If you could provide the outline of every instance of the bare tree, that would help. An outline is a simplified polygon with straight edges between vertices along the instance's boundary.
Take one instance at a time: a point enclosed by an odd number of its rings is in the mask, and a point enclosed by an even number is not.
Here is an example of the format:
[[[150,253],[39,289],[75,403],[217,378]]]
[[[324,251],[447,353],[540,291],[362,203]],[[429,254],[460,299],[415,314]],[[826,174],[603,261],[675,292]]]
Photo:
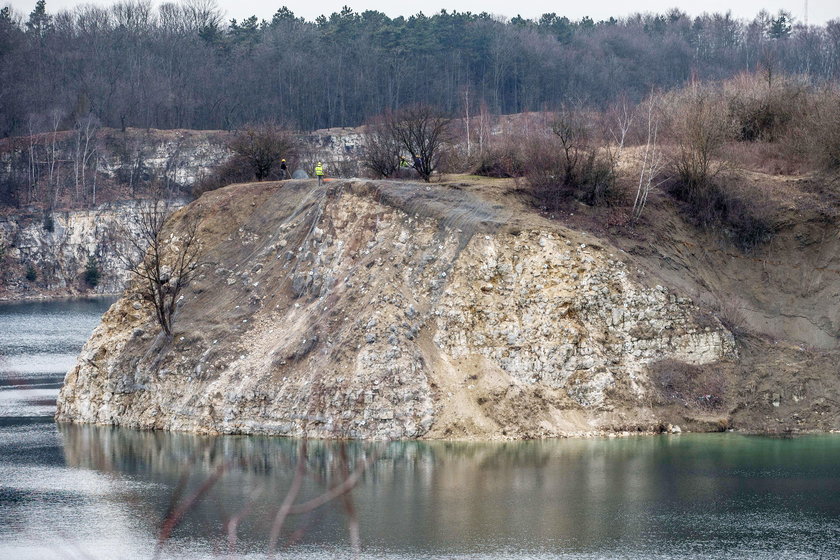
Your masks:
[[[657,185],[653,185],[653,181],[661,173],[665,166],[665,162],[661,148],[658,144],[658,135],[660,119],[659,112],[659,97],[653,94],[648,100],[647,107],[647,138],[642,157],[638,186],[633,208],[633,220],[638,220],[646,204],[650,191]]]
[[[257,126],[249,126],[237,134],[230,144],[230,148],[233,152],[247,161],[253,170],[256,180],[261,181],[269,178],[274,167],[279,165],[280,159],[284,158],[290,161],[297,155],[297,145],[294,135],[288,130],[273,124],[264,124]]]
[[[388,118],[388,128],[399,146],[410,154],[415,169],[425,182],[429,182],[431,175],[437,168],[440,161],[442,148],[449,139],[449,131],[450,119],[442,114],[438,109],[427,105],[415,105],[402,109]]]
[[[581,107],[564,107],[558,114],[553,123],[551,129],[559,144],[558,165],[562,170],[556,180],[559,188],[578,197],[588,204],[594,205],[606,203],[615,182],[617,154],[623,147],[623,136],[619,148],[613,151],[599,149],[599,143],[603,143],[603,139],[596,136],[590,123],[591,118]],[[623,125],[629,127],[629,122]]]
[[[626,98],[622,98],[612,109],[610,117],[612,121],[609,127],[609,134],[612,138],[611,155],[617,165],[619,165],[622,157],[628,134],[633,123],[635,110],[630,107]]]
[[[118,251],[120,258],[138,281],[139,294],[153,305],[157,322],[168,337],[172,335],[173,319],[182,289],[189,284],[199,263],[200,243],[197,233],[198,220],[194,217],[183,216],[177,225],[170,218],[173,208],[170,202],[157,198],[146,205],[135,218],[136,231],[121,231],[119,241],[126,243]]]
[[[380,177],[385,178],[393,176],[400,166],[400,156],[401,146],[392,133],[388,124],[390,116],[386,115],[375,118],[364,128],[364,142],[362,150],[362,165]]]
[[[672,160],[672,166],[679,182],[676,194],[684,200],[695,202],[705,200],[710,190],[714,190],[713,180],[723,168],[723,163],[718,157],[728,136],[729,128],[728,116],[717,101],[712,92],[700,86],[694,86],[683,100],[678,99],[671,111],[672,133],[675,137],[677,145]]]
[[[96,161],[96,147],[95,138],[99,127],[99,123],[97,119],[91,115],[89,115],[83,118],[77,119],[74,129],[74,142],[75,144],[73,164],[74,168],[74,182],[76,199],[79,200],[84,196],[86,187],[86,171],[91,164],[91,160]],[[95,190],[93,193],[93,204],[95,204]]]
[[[586,121],[581,110],[576,108],[564,107],[558,114],[552,125],[552,131],[559,141],[561,150],[561,160],[563,168],[563,184],[568,185],[574,185],[578,180],[578,170],[581,163],[591,151],[589,132]]]

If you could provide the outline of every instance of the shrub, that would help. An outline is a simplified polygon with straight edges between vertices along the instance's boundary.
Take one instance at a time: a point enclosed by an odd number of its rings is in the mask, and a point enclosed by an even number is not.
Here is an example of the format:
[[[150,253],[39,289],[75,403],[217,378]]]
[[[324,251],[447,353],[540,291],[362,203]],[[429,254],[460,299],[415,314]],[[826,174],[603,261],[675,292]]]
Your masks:
[[[551,128],[552,134],[532,134],[524,143],[523,168],[537,203],[552,210],[561,207],[568,198],[573,197],[591,205],[602,205],[609,201],[615,182],[615,161],[609,152],[600,148],[594,138],[594,134],[588,125],[585,115],[579,110],[565,109],[559,113]]]
[[[487,147],[480,151],[473,166],[472,172],[477,175],[490,177],[503,178],[522,177],[525,173],[525,166],[523,146],[524,137],[508,133],[504,133],[498,137],[494,137]]]
[[[98,284],[101,276],[98,264],[95,258],[91,254],[87,259],[83,276],[85,284],[91,288],[95,288]]]
[[[759,141],[774,142],[786,135],[791,125],[805,104],[806,89],[791,79],[781,79],[769,84],[755,74],[744,74],[724,84],[725,94],[728,100],[728,114],[733,123],[735,139],[742,141]]]
[[[761,193],[737,192],[727,184],[724,172],[728,165],[723,156],[725,144],[733,137],[733,124],[727,115],[725,98],[720,92],[707,88],[693,87],[670,95],[667,104],[668,132],[675,146],[670,156],[671,179],[668,185],[669,193],[684,204],[689,221],[701,227],[722,227],[740,250],[747,251],[768,240],[775,231],[764,208],[765,202]]]
[[[380,116],[371,120],[364,128],[363,142],[361,157],[363,167],[373,173],[376,178],[386,178],[395,176],[400,167],[401,146],[388,127],[387,120],[389,116]]]
[[[722,221],[724,226],[728,228],[731,240],[742,251],[747,252],[768,241],[775,232],[775,227],[763,210],[761,202],[755,195],[749,197],[741,196],[736,196],[726,191],[722,191],[724,214]]]
[[[840,170],[840,92],[835,88],[826,87],[819,94],[805,126],[803,143],[806,150],[821,168],[827,171],[835,171]]]
[[[726,399],[727,381],[725,376],[719,367],[711,366],[703,367],[686,363],[672,359],[665,359],[650,364],[651,379],[664,403],[679,403],[691,408],[698,408],[704,410],[713,410],[720,409],[724,404]]]
[[[730,130],[726,115],[721,106],[720,100],[709,90],[695,86],[672,96],[668,112],[669,131],[676,145],[671,156],[671,168],[678,181],[671,188],[676,197],[692,205],[701,215],[713,212],[719,198],[714,179],[723,168],[723,164],[719,158]]]
[[[502,147],[494,146],[489,148],[480,154],[472,172],[476,175],[488,177],[503,178],[519,177],[523,175],[525,167],[521,154],[516,151],[500,148]]]
[[[743,339],[749,334],[749,324],[738,303],[734,298],[725,295],[709,305],[722,325],[737,339]]]
[[[192,196],[197,197],[206,192],[218,189],[231,184],[247,182],[252,180],[254,176],[252,167],[246,159],[240,156],[235,155],[208,175],[202,178],[195,183],[192,188]]]
[[[37,271],[31,263],[27,265],[25,275],[26,280],[30,282],[35,282],[37,278]]]
[[[679,181],[672,181],[668,187],[668,192],[677,199],[686,203],[687,220],[700,228],[722,228],[734,245],[743,251],[747,252],[768,241],[775,232],[775,228],[767,213],[759,194],[734,193],[732,189],[723,187],[723,180],[719,178],[712,181],[707,181],[703,188],[687,191]],[[685,198],[688,194],[692,198]]]

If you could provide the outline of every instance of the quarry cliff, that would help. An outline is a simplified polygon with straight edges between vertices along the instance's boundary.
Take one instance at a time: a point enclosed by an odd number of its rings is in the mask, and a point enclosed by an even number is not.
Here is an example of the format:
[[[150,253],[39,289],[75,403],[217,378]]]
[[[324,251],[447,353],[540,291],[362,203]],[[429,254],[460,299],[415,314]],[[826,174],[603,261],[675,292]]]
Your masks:
[[[806,348],[802,341],[738,332],[720,309],[707,305],[697,287],[708,283],[697,270],[682,271],[679,282],[659,270],[662,254],[604,236],[597,237],[540,214],[516,198],[506,183],[456,182],[428,185],[395,181],[336,180],[318,188],[312,180],[236,185],[208,193],[174,215],[167,227],[173,240],[188,217],[197,219],[202,248],[201,265],[178,305],[172,337],[165,337],[155,323],[153,310],[132,285],[110,309],[82,351],[58,398],[57,420],[196,432],[351,438],[527,438],[631,432],[738,429],[773,432],[840,428],[835,322],[823,322],[819,348]]]

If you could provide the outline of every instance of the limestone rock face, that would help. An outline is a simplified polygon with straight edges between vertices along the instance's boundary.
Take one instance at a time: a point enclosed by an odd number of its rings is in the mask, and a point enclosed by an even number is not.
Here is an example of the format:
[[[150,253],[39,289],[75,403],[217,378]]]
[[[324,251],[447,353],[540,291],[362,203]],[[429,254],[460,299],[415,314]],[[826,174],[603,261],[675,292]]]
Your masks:
[[[446,437],[545,437],[657,426],[648,363],[669,358],[697,366],[735,357],[734,338],[716,319],[701,315],[693,303],[660,286],[647,286],[634,276],[619,250],[534,215],[523,221],[505,207],[455,188],[396,183],[337,182],[319,190],[309,181],[234,186],[207,194],[180,212],[168,223],[174,240],[186,216],[198,217],[203,253],[197,277],[187,289],[175,315],[173,337],[164,337],[153,320],[153,312],[132,287],[105,315],[66,380],[58,401],[57,420],[212,433],[261,433],[318,437],[387,438]]]
[[[451,283],[443,293],[437,312],[435,344],[450,357],[483,356],[521,384],[543,384],[551,389],[564,389],[582,407],[605,405],[605,390],[622,382],[631,397],[645,397],[644,365],[666,357],[695,364],[711,363],[734,353],[734,339],[722,329],[706,331],[694,322],[690,301],[670,295],[662,286],[646,291],[628,279],[626,265],[598,247],[574,244],[551,232],[533,231],[516,236],[475,236],[454,268]]]
[[[38,297],[65,297],[82,294],[119,294],[124,289],[130,275],[118,252],[130,253],[130,246],[120,237],[138,234],[137,216],[145,201],[128,201],[105,204],[93,209],[56,211],[51,214],[52,231],[45,229],[41,213],[22,214],[0,219],[0,247],[4,248],[6,269],[0,284],[0,299],[12,299]],[[100,272],[99,282],[94,288],[84,285],[82,278],[89,257],[93,257]],[[24,277],[25,266],[32,266],[38,275],[35,282],[27,282]],[[182,206],[183,202],[171,201],[173,209]]]

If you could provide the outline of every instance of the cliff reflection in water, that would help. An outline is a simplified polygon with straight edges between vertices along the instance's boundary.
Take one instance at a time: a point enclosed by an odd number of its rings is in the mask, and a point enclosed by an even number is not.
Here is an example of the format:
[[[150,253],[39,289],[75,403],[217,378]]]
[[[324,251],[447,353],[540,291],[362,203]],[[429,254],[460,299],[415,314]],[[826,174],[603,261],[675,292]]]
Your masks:
[[[507,551],[546,553],[625,551],[632,557],[677,557],[702,551],[725,558],[737,550],[785,550],[810,554],[831,543],[838,531],[840,484],[834,474],[840,443],[838,437],[783,441],[726,435],[507,443],[389,442],[308,442],[306,485],[298,503],[341,481],[341,455],[344,448],[351,463],[370,461],[353,497],[360,521],[363,549],[407,555],[438,553],[503,554]],[[221,463],[229,466],[224,476],[187,517],[172,539],[204,539],[223,547],[225,521],[256,495],[252,510],[240,527],[241,550],[264,550],[273,515],[291,485],[302,441],[263,437],[208,437],[103,427],[61,425],[67,465],[111,473],[143,484],[130,505],[153,532],[166,510],[181,476],[187,472],[193,489],[209,477]],[[348,549],[346,514],[338,499],[311,514],[296,518],[287,530],[302,530],[302,543]],[[789,540],[790,531],[798,532],[796,542]]]

